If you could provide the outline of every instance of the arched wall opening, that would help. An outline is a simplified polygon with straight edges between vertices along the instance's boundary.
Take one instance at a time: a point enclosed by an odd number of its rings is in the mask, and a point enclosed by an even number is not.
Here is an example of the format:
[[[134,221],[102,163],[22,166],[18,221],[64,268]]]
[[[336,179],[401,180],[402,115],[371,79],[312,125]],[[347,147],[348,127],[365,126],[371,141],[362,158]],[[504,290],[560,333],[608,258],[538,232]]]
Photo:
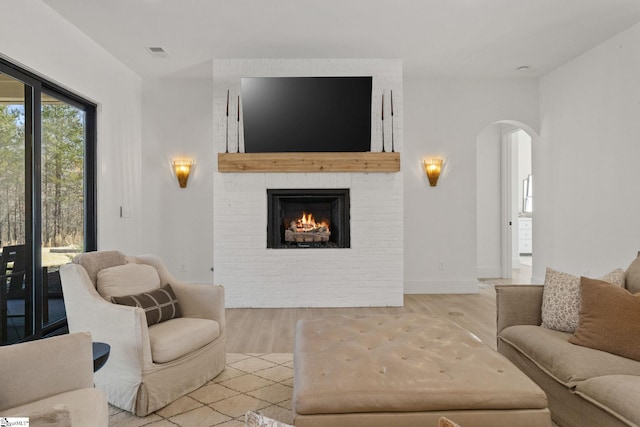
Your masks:
[[[533,226],[534,222],[533,205],[533,178],[535,169],[533,151],[539,136],[531,127],[521,122],[510,120],[503,120],[492,123],[479,132],[476,139],[476,180],[477,260],[477,278],[482,279],[505,279],[519,283],[530,283],[534,258]]]

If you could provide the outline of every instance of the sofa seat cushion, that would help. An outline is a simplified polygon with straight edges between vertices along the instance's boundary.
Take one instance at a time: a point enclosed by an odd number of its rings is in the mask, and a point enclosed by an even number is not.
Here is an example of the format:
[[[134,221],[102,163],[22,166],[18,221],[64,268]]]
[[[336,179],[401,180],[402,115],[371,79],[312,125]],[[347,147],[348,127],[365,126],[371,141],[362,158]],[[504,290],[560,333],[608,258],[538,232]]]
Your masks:
[[[106,397],[100,390],[93,388],[85,388],[58,394],[27,404],[1,411],[3,417],[29,417],[32,425],[55,425],[66,426],[69,418],[72,426],[86,426],[107,427],[108,419],[108,406]],[[64,415],[68,412],[68,418]],[[55,421],[59,424],[51,424]]]
[[[586,380],[580,383],[576,387],[576,393],[590,402],[630,425],[640,425],[640,411],[638,411],[638,396],[640,396],[640,377],[631,375],[607,375]]]
[[[218,322],[209,319],[191,318],[175,318],[149,327],[149,334],[153,363],[166,363],[172,361],[201,348],[213,341],[220,335],[220,326]]]
[[[562,384],[568,387],[574,387],[579,382],[589,378],[607,375],[640,375],[640,362],[625,358],[601,351],[575,345],[568,342],[572,334],[551,330],[540,326],[526,325],[519,325],[506,328],[499,334],[499,339],[512,347],[528,358],[546,373]]]

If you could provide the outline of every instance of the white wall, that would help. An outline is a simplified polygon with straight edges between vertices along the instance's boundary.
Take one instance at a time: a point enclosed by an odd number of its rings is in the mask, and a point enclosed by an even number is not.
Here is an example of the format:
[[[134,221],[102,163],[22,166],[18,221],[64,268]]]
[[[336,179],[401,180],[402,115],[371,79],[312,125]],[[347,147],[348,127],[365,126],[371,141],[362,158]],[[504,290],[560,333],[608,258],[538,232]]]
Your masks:
[[[479,134],[476,143],[476,167],[477,175],[476,185],[477,191],[476,197],[477,217],[477,239],[476,243],[477,251],[477,278],[490,278],[501,277],[502,273],[501,264],[501,219],[502,215],[501,202],[501,144],[503,129],[503,125],[496,124],[487,127]]]
[[[204,224],[188,228],[212,207],[212,192],[208,189],[210,152],[205,146],[209,131],[204,122],[210,90],[198,90],[199,81],[145,81],[144,156],[142,160],[141,79],[40,2],[11,0],[3,4],[3,25],[0,29],[0,52],[99,104],[99,245],[101,249],[119,248],[129,253],[160,252],[170,263],[187,263],[187,271],[183,274],[172,264],[172,270],[186,279],[196,281],[212,280],[207,269],[212,262],[210,233]],[[500,120],[513,119],[537,128],[537,86],[535,80],[481,80],[414,78],[404,82],[405,138],[403,158],[405,213],[405,292],[447,292],[474,291],[476,283],[475,137],[488,125]],[[198,165],[188,188],[179,192],[168,169],[169,156],[194,153]],[[190,118],[184,110],[179,115],[190,138],[174,144],[175,128],[165,119],[173,113],[161,104],[163,92],[166,100],[177,99],[204,108]],[[421,158],[440,154],[448,161],[437,188],[430,188],[421,167]],[[43,31],[21,32],[27,15]],[[127,219],[118,218],[121,204],[130,210],[133,216]],[[188,213],[186,219],[180,220],[178,206]],[[445,270],[438,270],[438,261],[445,261]],[[155,151],[155,142],[160,143],[160,150]],[[144,192],[141,184],[144,166]]]
[[[530,125],[535,130],[538,126],[538,97],[537,81],[532,79],[512,80],[411,79],[404,82],[405,139],[402,157],[405,231],[404,236],[404,259],[405,293],[476,292],[477,258],[491,253],[499,258],[499,240],[476,247],[476,137],[494,122],[509,119]],[[211,92],[197,89],[207,87],[207,82],[183,80],[144,81],[144,147],[145,177],[144,212],[147,219],[144,224],[145,250],[163,253],[177,275],[192,281],[213,280],[206,270],[213,258],[206,245],[212,245],[207,225],[199,222],[213,206],[213,192],[204,192],[213,171],[209,158],[215,154],[204,141],[211,130],[205,126],[211,116]],[[178,189],[168,169],[168,163],[172,150],[197,157],[196,179],[207,180],[183,190]],[[429,187],[421,165],[422,157],[442,155],[446,160],[445,170],[436,188]],[[187,138],[177,143],[170,109],[162,105],[178,101],[185,105],[197,105],[199,109],[177,114]],[[202,233],[195,235],[175,233],[170,229],[196,222]],[[182,209],[188,219],[182,223],[178,218],[178,201],[185,203]],[[179,272],[179,264],[185,257],[188,261],[187,272]],[[176,249],[191,242],[198,250]],[[445,270],[438,270],[439,260],[445,261]],[[204,133],[200,139],[195,130]]]
[[[213,221],[213,175],[215,171],[213,137],[213,83],[211,79],[145,79],[143,83],[143,175],[142,214],[145,219],[142,225],[143,243],[143,252],[159,254],[173,274],[188,281],[213,283]],[[177,158],[186,158],[195,161],[186,188],[180,188],[172,171],[171,162]]]
[[[473,292],[477,289],[476,204],[476,138],[481,131],[491,124],[503,120],[515,120],[538,130],[538,84],[536,79],[499,80],[427,78],[421,79],[407,78],[404,82],[405,104],[405,153],[404,172],[405,210],[405,293]],[[444,173],[436,187],[430,187],[421,167],[421,159],[428,156],[441,156],[445,158]],[[444,270],[439,269],[439,261],[444,261]]]
[[[578,274],[599,275],[617,266],[625,267],[640,247],[640,202],[631,188],[638,180],[640,116],[640,25],[635,26],[541,78],[539,108],[537,80],[487,80],[420,78],[404,78],[405,135],[403,159],[405,216],[404,259],[405,292],[473,291],[475,287],[476,253],[475,139],[480,132],[495,121],[512,119],[541,130],[541,139],[533,145],[533,171],[536,188],[534,243],[535,251],[534,279],[542,280],[546,265]],[[204,145],[210,131],[203,123],[211,90],[197,91],[198,81],[145,82],[144,156],[142,160],[141,79],[40,1],[4,0],[2,6],[3,24],[0,28],[0,53],[99,104],[98,236],[100,249],[117,248],[129,253],[156,250],[172,262],[186,262],[188,271],[182,275],[189,280],[212,280],[206,270],[212,261],[210,232],[206,230],[196,239],[182,224],[200,219],[212,205],[212,193],[207,188],[210,152]],[[175,143],[171,124],[162,122],[171,112],[153,104],[161,99],[164,90],[168,99],[178,99],[204,108],[191,116],[181,111],[180,115],[191,139]],[[167,163],[174,150],[195,155],[198,163],[189,188],[180,192],[173,184]],[[442,155],[447,163],[437,188],[430,188],[419,163],[424,156]],[[118,208],[123,205],[131,211],[133,217],[121,220]],[[34,22],[35,30],[23,31],[26,21]],[[180,220],[178,206],[188,213],[186,221]],[[438,270],[438,261],[445,261],[445,270]],[[154,142],[159,141],[161,151],[155,153]],[[141,167],[145,170],[143,192]],[[203,127],[189,129],[190,124]]]
[[[544,279],[544,267],[549,266],[571,273],[598,276],[616,267],[626,267],[640,248],[640,202],[636,189],[640,176],[639,160],[640,107],[640,23],[541,78],[541,99],[540,103],[541,135],[540,146],[533,149],[533,173],[535,177],[534,278]]]
[[[141,248],[141,205],[140,201],[141,181],[141,79],[76,28],[67,22],[40,1],[2,0],[2,24],[0,28],[0,54],[11,61],[34,71],[48,79],[98,104],[98,245],[100,249],[119,249],[128,253],[137,253]],[[132,213],[130,218],[120,218],[120,205]]]
[[[199,90],[197,81],[149,81],[144,84],[144,160],[142,156],[142,80],[39,1],[8,0],[3,3],[3,24],[0,28],[0,52],[99,104],[99,152],[98,201],[99,245],[100,249],[117,248],[129,253],[158,252],[170,263],[172,270],[187,280],[198,281],[212,280],[208,269],[212,261],[212,234],[200,220],[212,209],[212,193],[209,188],[211,151],[205,146],[211,130],[206,123],[210,90]],[[495,121],[509,118],[537,126],[537,93],[534,81],[491,81],[424,78],[405,81],[406,138],[403,159],[405,211],[405,292],[475,291],[476,262],[475,173],[475,138],[480,131]],[[188,189],[178,190],[168,169],[169,158],[174,154],[195,155],[197,166]],[[421,167],[421,158],[431,155],[442,155],[448,160],[438,188],[430,188]],[[172,122],[173,112],[164,103],[178,99],[185,104],[177,124]],[[27,15],[41,31],[22,32]],[[120,205],[131,212],[131,218],[119,218]],[[180,123],[187,138],[176,143]],[[446,262],[444,271],[437,268],[438,260]],[[180,266],[186,262],[188,271],[180,273]],[[190,104],[199,107],[187,114]],[[144,192],[141,184],[144,167]]]

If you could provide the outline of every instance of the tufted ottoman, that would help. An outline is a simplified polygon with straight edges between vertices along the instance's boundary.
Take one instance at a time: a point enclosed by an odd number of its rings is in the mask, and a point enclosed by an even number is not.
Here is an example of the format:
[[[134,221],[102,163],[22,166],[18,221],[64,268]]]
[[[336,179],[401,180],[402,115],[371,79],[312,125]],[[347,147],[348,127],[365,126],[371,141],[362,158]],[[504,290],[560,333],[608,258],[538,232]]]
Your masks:
[[[449,321],[438,317],[418,314],[401,315],[335,316],[299,321],[296,330],[294,356],[294,389],[293,400],[294,422],[297,427],[333,426],[353,426],[381,427],[398,426],[436,426],[441,415],[448,417],[465,427],[482,426],[510,426],[527,427],[551,425],[546,396],[542,390],[505,358],[485,345],[471,333]]]

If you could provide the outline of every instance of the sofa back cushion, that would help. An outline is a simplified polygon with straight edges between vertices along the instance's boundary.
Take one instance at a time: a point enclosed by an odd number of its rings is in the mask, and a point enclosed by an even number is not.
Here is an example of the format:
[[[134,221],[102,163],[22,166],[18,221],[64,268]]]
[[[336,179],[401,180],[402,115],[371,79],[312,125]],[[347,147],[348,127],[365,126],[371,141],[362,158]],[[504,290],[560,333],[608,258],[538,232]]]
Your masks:
[[[86,271],[94,286],[97,286],[97,278],[98,272],[106,268],[126,264],[126,256],[122,253],[118,251],[95,251],[93,252],[80,253],[73,258],[73,262],[82,266]]]
[[[625,286],[628,291],[634,294],[640,293],[640,257],[634,259],[625,272]]]
[[[106,268],[98,272],[97,277],[97,292],[104,298],[111,302],[111,297],[118,297],[149,292],[159,288],[160,286],[160,279],[157,271],[153,266],[131,263],[129,264]]]

